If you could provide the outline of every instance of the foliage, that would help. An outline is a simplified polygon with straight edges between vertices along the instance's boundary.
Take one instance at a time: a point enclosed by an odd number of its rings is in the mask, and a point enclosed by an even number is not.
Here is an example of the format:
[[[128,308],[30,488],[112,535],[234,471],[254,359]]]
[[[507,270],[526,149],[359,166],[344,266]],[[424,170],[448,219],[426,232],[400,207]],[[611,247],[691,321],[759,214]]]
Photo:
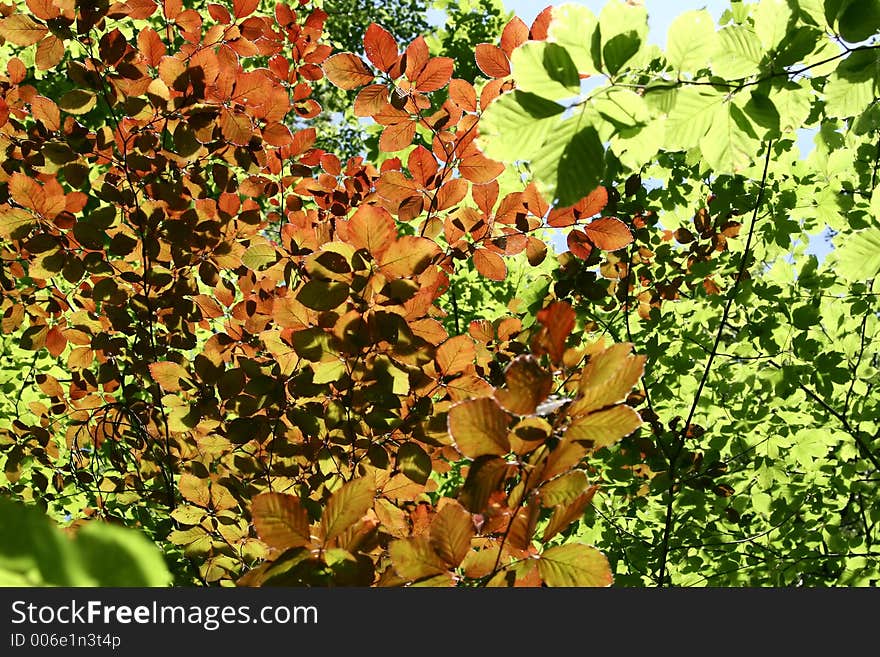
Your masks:
[[[239,0],[195,10],[173,0],[105,5],[58,0],[3,14],[0,33],[14,51],[0,84],[0,242],[4,355],[10,367],[0,384],[18,392],[0,407],[0,483],[6,494],[43,507],[54,517],[138,526],[163,547],[177,584],[264,585],[800,585],[876,583],[878,456],[877,167],[878,155],[876,38],[880,17],[858,2],[735,1],[717,27],[707,11],[685,12],[671,25],[665,51],[647,43],[647,14],[638,3],[609,2],[598,16],[578,4],[547,8],[530,27],[519,20],[410,40],[370,22],[358,47],[334,53],[325,42],[327,13],[304,0],[296,7]],[[375,150],[343,161],[318,140],[322,78],[352,97],[351,113],[373,126]],[[569,251],[548,259],[548,230],[563,234]],[[455,74],[462,40],[473,39],[473,62]],[[798,153],[799,130],[815,134],[812,152]],[[827,235],[834,249],[819,262],[815,246]]]
[[[71,539],[55,526],[39,510],[8,499],[0,499],[0,524],[4,537],[0,552],[0,586],[166,586],[171,580],[160,550],[137,531],[101,522],[88,522],[81,525]]]

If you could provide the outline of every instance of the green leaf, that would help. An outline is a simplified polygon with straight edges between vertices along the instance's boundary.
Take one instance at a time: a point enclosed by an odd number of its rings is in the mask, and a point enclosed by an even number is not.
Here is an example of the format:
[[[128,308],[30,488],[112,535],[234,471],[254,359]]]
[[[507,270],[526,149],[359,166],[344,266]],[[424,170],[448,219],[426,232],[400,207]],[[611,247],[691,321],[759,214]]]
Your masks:
[[[712,124],[716,109],[719,109],[724,101],[725,95],[711,87],[689,87],[679,90],[675,96],[674,104],[665,123],[665,146],[672,150],[687,150],[698,145]]]
[[[676,70],[683,73],[695,73],[701,69],[706,68],[717,47],[717,37],[713,18],[706,9],[694,11],[689,11],[677,16],[670,26],[667,37],[667,62]]]
[[[597,94],[592,102],[594,107],[604,118],[617,124],[617,128],[624,128],[633,127],[645,124],[650,118],[650,113],[643,97],[630,90],[610,85],[604,93]]]
[[[242,263],[250,269],[257,271],[276,262],[277,260],[277,253],[274,247],[266,241],[253,244],[246,250],[242,258]]]
[[[544,582],[550,587],[606,587],[612,584],[613,578],[607,558],[598,550],[594,547],[578,543],[571,543],[549,548],[542,553],[538,563],[539,572]]]
[[[518,90],[530,92],[547,99],[558,100],[577,96],[580,91],[580,80],[577,68],[565,48],[556,43],[528,41],[514,51],[511,58],[512,71]]]
[[[789,81],[776,82],[770,92],[769,98],[778,114],[779,119],[779,129],[782,134],[794,132],[804,126],[810,114],[814,95],[811,91],[801,83]]]
[[[105,523],[89,522],[77,532],[75,541],[85,568],[98,584],[103,587],[159,587],[168,586],[172,581],[161,552],[156,545],[137,531]]]
[[[823,89],[826,102],[826,114],[831,117],[847,118],[861,114],[868,106],[874,102],[876,85],[875,72],[880,61],[880,57],[873,51],[859,51],[851,54],[839,64],[837,68],[828,78]]]
[[[541,152],[532,159],[530,167],[537,185],[548,201],[555,200],[561,206],[571,206],[594,190],[601,182],[604,172],[604,147],[595,126],[587,119],[587,110],[582,110],[574,116],[562,122],[557,131],[555,139],[544,147]]]
[[[610,75],[615,75],[631,60],[638,54],[646,40],[648,30],[647,17],[647,10],[642,6],[619,2],[607,2],[601,11],[599,17],[599,29],[603,67]]]
[[[787,35],[789,24],[792,18],[792,11],[787,0],[761,0],[754,12],[755,30],[765,51],[774,50]]]
[[[850,43],[857,43],[867,40],[880,30],[880,0],[859,0],[849,4],[838,17],[838,28],[840,36]]]
[[[880,228],[875,226],[855,233],[842,233],[834,240],[836,248],[836,271],[846,280],[852,282],[862,281],[874,278],[880,273]]]
[[[486,156],[500,161],[511,162],[518,160],[528,160],[540,151],[544,144],[553,137],[565,108],[555,102],[527,92],[516,90],[511,93],[504,94],[491,103],[482,116],[480,122],[480,146]]]
[[[549,40],[557,43],[566,49],[575,65],[577,72],[590,75],[598,73],[601,68],[600,58],[598,52],[598,21],[594,13],[583,5],[572,3],[566,3],[552,8],[552,19],[548,31]]]
[[[761,149],[761,142],[744,112],[732,102],[715,108],[709,130],[700,141],[700,149],[708,165],[716,174],[739,172],[751,165]]]
[[[727,26],[719,31],[719,46],[712,61],[713,73],[728,80],[735,80],[745,78],[757,74],[760,70],[760,63],[764,54],[758,37],[752,28],[743,25]]]

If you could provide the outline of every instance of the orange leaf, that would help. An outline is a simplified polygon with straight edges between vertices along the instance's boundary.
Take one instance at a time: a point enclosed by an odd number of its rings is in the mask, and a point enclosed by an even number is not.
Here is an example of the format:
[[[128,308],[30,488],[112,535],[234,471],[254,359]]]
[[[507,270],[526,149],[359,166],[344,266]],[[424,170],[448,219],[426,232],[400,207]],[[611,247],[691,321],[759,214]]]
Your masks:
[[[474,264],[479,273],[492,280],[500,281],[505,280],[507,273],[507,269],[503,259],[496,253],[483,248],[478,248],[473,255]]]
[[[59,130],[61,126],[60,115],[60,110],[54,101],[42,96],[35,96],[31,102],[31,110],[33,118],[38,121],[42,122],[45,128],[51,131]]]
[[[17,13],[0,21],[0,36],[4,37],[8,42],[18,46],[28,46],[35,43],[45,36],[48,32],[46,26],[24,13]]]
[[[473,340],[468,336],[463,335],[450,338],[443,343],[438,349],[435,357],[441,374],[445,376],[462,372],[472,364],[476,354],[476,349]]]
[[[595,220],[583,228],[586,235],[595,246],[606,251],[614,251],[622,248],[628,245],[633,241],[633,237],[627,226],[621,221],[612,217],[606,217]]]
[[[588,259],[592,251],[592,244],[584,232],[578,229],[573,229],[568,234],[566,239],[568,248],[573,255],[584,260]]]
[[[42,20],[49,20],[58,17],[60,14],[60,8],[54,4],[52,0],[26,0],[26,5],[34,16]]]
[[[159,384],[161,388],[167,392],[176,392],[181,390],[181,381],[190,381],[189,376],[185,369],[180,365],[176,363],[168,361],[163,361],[149,364],[149,368],[152,378]]]
[[[416,129],[416,121],[407,121],[404,122],[386,126],[381,134],[379,142],[379,149],[386,153],[400,151],[410,146],[415,135]]]
[[[380,259],[380,268],[383,274],[392,279],[416,275],[425,270],[440,251],[438,245],[433,241],[425,238],[413,236],[403,236],[391,244]]]
[[[548,6],[535,18],[530,29],[529,38],[533,40],[541,41],[548,39],[548,31],[550,24],[552,21],[552,6]]]
[[[471,545],[471,539],[474,534],[474,527],[471,514],[467,511],[456,501],[449,501],[440,510],[431,523],[429,533],[431,544],[437,554],[450,566],[455,567],[460,564],[470,549]]]
[[[525,23],[518,17],[514,17],[503,29],[501,39],[501,49],[509,58],[514,49],[529,39],[529,29]]]
[[[27,69],[21,59],[17,57],[12,57],[7,64],[7,72],[11,82],[16,85],[23,81],[27,74]]]
[[[451,58],[445,57],[434,57],[429,59],[425,66],[418,74],[414,84],[416,90],[425,93],[439,90],[448,84],[451,78],[454,68],[454,62]]]
[[[151,17],[155,12],[157,8],[157,3],[153,0],[127,0],[125,6],[129,17],[135,19],[146,19]]]
[[[163,0],[163,14],[165,18],[172,21],[177,18],[183,10],[183,4],[182,0]]]
[[[137,38],[138,48],[150,67],[157,67],[161,59],[167,52],[165,45],[157,32],[153,29],[148,27],[140,31]]]
[[[324,72],[328,80],[336,86],[345,90],[352,90],[371,83],[374,77],[364,61],[358,56],[351,53],[339,53],[328,58],[323,65]]]
[[[406,64],[405,75],[410,81],[414,81],[430,59],[430,53],[426,42],[422,36],[418,36],[407,48],[405,52],[405,60]]]
[[[389,247],[393,244],[397,237],[397,229],[393,217],[383,208],[372,205],[361,205],[348,222],[349,238],[350,243],[357,249],[364,248],[378,261]]]
[[[452,406],[448,413],[448,430],[458,449],[465,457],[472,458],[487,455],[505,455],[511,450],[508,435],[508,424],[511,417],[491,398],[480,398],[463,401]]]
[[[495,398],[501,406],[510,412],[519,415],[533,415],[539,403],[545,400],[552,389],[553,383],[553,376],[540,365],[535,357],[530,355],[521,355],[514,359],[507,368],[505,372],[505,388],[500,388],[495,391]]]
[[[379,113],[388,103],[388,89],[384,85],[378,84],[371,84],[362,88],[358,94],[354,102],[353,109],[355,115],[361,117],[367,117]]]
[[[481,43],[476,46],[475,55],[476,62],[481,71],[487,76],[491,78],[503,78],[511,74],[510,64],[508,57],[502,49],[494,45],[486,43]]]
[[[562,301],[556,301],[537,313],[537,321],[543,325],[546,335],[539,335],[542,344],[549,354],[554,362],[560,362],[565,349],[565,342],[575,325],[576,315],[569,303]]]
[[[292,548],[307,545],[310,541],[309,521],[308,516],[298,497],[293,495],[270,492],[260,494],[253,498],[251,510],[254,526],[261,540],[271,547],[282,551]]]
[[[259,0],[233,0],[233,12],[236,18],[243,18],[253,13],[259,4]]]
[[[23,207],[42,213],[46,200],[44,191],[37,181],[21,173],[15,172],[10,177],[8,184],[9,192],[13,200]]]
[[[65,51],[64,42],[50,33],[38,43],[35,55],[35,64],[39,70],[48,70],[54,67],[62,60]]]
[[[46,338],[46,347],[51,355],[57,358],[64,350],[67,344],[67,340],[60,329],[56,325],[48,331]]]
[[[421,145],[412,150],[407,163],[407,168],[412,175],[415,181],[419,183],[421,187],[428,187],[428,182],[437,172],[439,167],[435,157],[431,152]]]
[[[580,218],[589,218],[601,212],[606,206],[608,202],[608,192],[605,187],[599,186],[575,205],[572,208],[579,214]]]
[[[477,111],[476,98],[476,92],[473,86],[465,80],[459,79],[452,79],[449,85],[449,99],[464,111],[473,112]]]
[[[643,375],[646,357],[642,355],[637,356],[631,353],[632,343],[618,343],[600,352],[591,354],[588,362],[581,372],[578,388],[579,398],[570,406],[569,413],[574,416],[596,410],[624,401],[627,395]]]
[[[220,116],[219,123],[224,138],[229,142],[238,146],[246,146],[249,142],[253,134],[253,127],[250,119],[246,114],[239,112],[234,112],[224,108]]]
[[[465,198],[468,190],[468,183],[464,180],[456,178],[445,183],[438,191],[436,195],[436,210],[446,210],[460,202]]]
[[[393,36],[386,30],[375,23],[371,23],[367,29],[364,38],[364,51],[371,63],[384,72],[388,72],[398,61],[399,57],[397,44]]]
[[[478,152],[475,152],[463,158],[459,165],[459,171],[464,178],[472,182],[480,184],[487,183],[495,179],[503,172],[505,168],[503,164],[490,159]]]
[[[278,122],[274,122],[266,125],[262,130],[263,140],[272,146],[278,147],[287,146],[293,142],[293,137],[288,127]]]

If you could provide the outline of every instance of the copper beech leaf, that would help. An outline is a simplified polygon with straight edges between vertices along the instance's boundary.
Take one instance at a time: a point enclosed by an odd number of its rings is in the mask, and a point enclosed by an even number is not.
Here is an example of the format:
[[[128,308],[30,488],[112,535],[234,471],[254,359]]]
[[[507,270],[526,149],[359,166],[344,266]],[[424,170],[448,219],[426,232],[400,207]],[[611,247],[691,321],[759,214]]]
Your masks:
[[[511,74],[510,63],[508,57],[502,49],[494,45],[486,43],[481,43],[476,46],[475,53],[475,58],[477,65],[484,74],[491,78],[503,78]]]
[[[481,513],[485,510],[491,495],[500,489],[502,483],[505,479],[510,466],[505,460],[497,456],[488,455],[476,458],[470,466],[465,482],[462,487],[459,502],[468,510],[473,513]]]
[[[574,522],[582,517],[585,510],[592,500],[599,486],[592,486],[585,492],[580,495],[570,502],[561,504],[555,507],[550,519],[544,530],[541,540],[546,542],[558,533],[564,530]]]
[[[510,451],[510,444],[507,434],[510,417],[493,398],[478,398],[464,401],[452,406],[448,413],[448,428],[458,450],[467,458],[475,458],[486,455],[504,455]]]
[[[637,412],[628,406],[624,405],[618,405],[606,410],[598,411],[575,418],[566,430],[564,436],[566,440],[583,441],[591,441],[593,449],[599,449],[610,445],[633,432],[643,423]]]
[[[518,415],[533,415],[539,403],[545,399],[552,389],[553,383],[552,374],[543,368],[535,357],[530,355],[520,355],[510,363],[505,371],[505,388],[498,388],[495,392],[495,399],[505,410]]]
[[[412,538],[397,540],[390,543],[389,551],[395,571],[402,577],[408,580],[416,580],[442,573],[447,570],[447,566],[434,550],[430,540],[427,536],[418,536]]]
[[[507,268],[504,261],[501,256],[494,252],[484,248],[478,248],[473,255],[473,262],[478,272],[490,280],[503,281],[507,275]]]
[[[448,57],[432,57],[418,74],[414,82],[415,89],[420,92],[425,93],[436,91],[442,88],[448,84],[451,78],[454,68],[454,61]]]
[[[375,23],[371,23],[367,28],[364,37],[364,51],[371,63],[384,72],[388,72],[399,60],[399,56],[397,44],[393,36],[385,29]]]
[[[573,470],[544,484],[540,489],[541,504],[545,507],[549,508],[570,503],[584,493],[589,487],[589,481],[586,473],[582,470]]]
[[[325,543],[339,536],[358,520],[365,515],[372,506],[376,489],[374,477],[370,475],[350,480],[338,490],[332,494],[323,512],[321,523]]]
[[[628,245],[633,241],[633,237],[628,227],[621,221],[612,217],[605,217],[594,220],[583,228],[584,232],[589,239],[596,247],[608,251],[614,251],[623,248]]]
[[[538,562],[538,569],[542,579],[547,586],[556,587],[609,587],[613,581],[611,570],[607,559],[601,552],[592,546],[576,543],[550,547],[542,553]]]
[[[563,301],[555,301],[538,312],[536,316],[537,320],[544,327],[536,337],[537,346],[548,353],[554,362],[560,362],[565,349],[565,343],[575,325],[576,315],[570,304]]]
[[[449,501],[440,510],[431,522],[430,531],[430,541],[436,553],[450,566],[455,567],[459,565],[467,554],[471,546],[471,540],[474,534],[474,527],[471,514],[456,501]]]
[[[397,238],[397,228],[393,217],[383,208],[373,205],[361,205],[348,222],[349,240],[356,249],[365,248],[375,260],[379,260]]]
[[[397,459],[398,469],[410,479],[419,484],[425,484],[432,471],[432,465],[430,456],[415,442],[407,442],[400,446],[397,453]]]
[[[202,508],[208,508],[211,502],[210,481],[207,479],[203,479],[189,473],[185,473],[180,476],[178,487],[184,499]]]
[[[619,343],[590,356],[588,363],[581,372],[578,388],[579,396],[568,411],[573,415],[583,414],[606,406],[624,401],[631,389],[637,384],[644,372],[646,357],[642,355],[632,355],[632,343]]]
[[[332,56],[323,63],[323,70],[328,80],[336,86],[344,90],[353,90],[373,82],[374,76],[364,61],[358,56],[351,53],[343,52]]]
[[[389,278],[402,278],[416,275],[422,273],[439,253],[440,249],[436,243],[425,238],[413,236],[403,236],[391,243],[382,255],[379,261],[380,270]]]
[[[28,46],[35,43],[48,33],[48,28],[43,24],[24,13],[16,13],[4,19],[0,20],[0,35],[9,43],[19,46]]]
[[[310,542],[309,521],[308,516],[298,497],[292,495],[272,492],[260,493],[253,499],[251,510],[255,529],[261,540],[271,547],[282,551],[292,548],[306,545]]]
[[[176,392],[181,390],[181,381],[191,381],[188,373],[182,366],[176,363],[168,361],[164,361],[149,364],[149,368],[152,378],[165,392]]]
[[[468,336],[455,336],[445,341],[437,350],[435,358],[437,362],[440,373],[445,376],[462,372],[472,363],[476,355],[476,350],[473,339]]]

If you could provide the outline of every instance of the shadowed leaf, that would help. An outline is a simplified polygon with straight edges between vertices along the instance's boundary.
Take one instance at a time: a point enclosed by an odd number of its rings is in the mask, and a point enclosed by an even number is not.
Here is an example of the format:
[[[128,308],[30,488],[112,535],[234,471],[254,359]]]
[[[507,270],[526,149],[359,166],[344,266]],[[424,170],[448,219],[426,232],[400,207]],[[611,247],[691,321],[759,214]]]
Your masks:
[[[495,398],[501,406],[510,412],[519,415],[533,415],[539,403],[545,399],[552,389],[553,381],[552,375],[542,367],[534,356],[524,355],[514,359],[507,368],[505,372],[505,388],[500,388],[495,391]]]
[[[372,506],[376,488],[373,476],[365,476],[351,481],[345,484],[331,496],[324,510],[321,520],[325,544],[340,535],[364,515]]]
[[[279,493],[268,492],[259,494],[253,499],[251,511],[255,528],[260,538],[271,547],[282,551],[295,547],[306,545],[310,542],[309,525],[308,515],[302,506],[297,496]]]

